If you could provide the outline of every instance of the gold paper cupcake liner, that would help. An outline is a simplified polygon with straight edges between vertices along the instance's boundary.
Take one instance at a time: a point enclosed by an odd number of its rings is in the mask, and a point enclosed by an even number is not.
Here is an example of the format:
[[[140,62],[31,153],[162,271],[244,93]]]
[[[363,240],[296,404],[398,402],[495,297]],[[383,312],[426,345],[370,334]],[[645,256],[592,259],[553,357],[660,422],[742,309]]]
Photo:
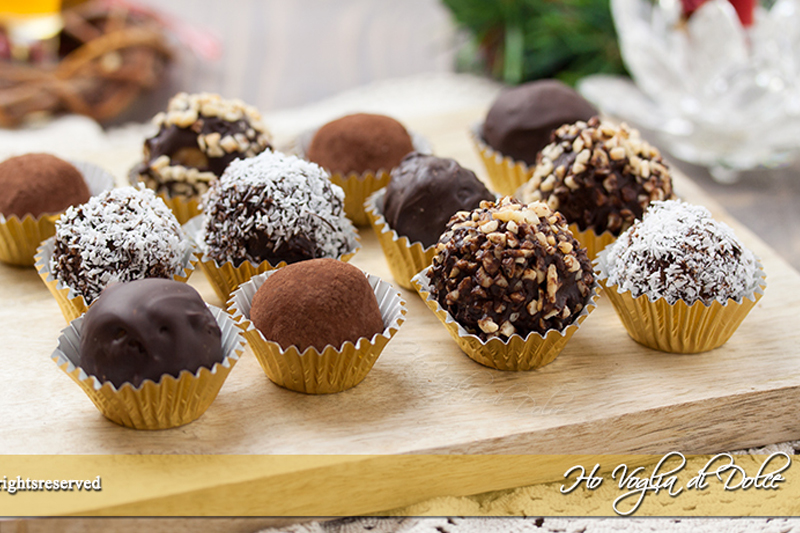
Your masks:
[[[39,275],[57,302],[62,313],[68,323],[79,317],[87,311],[89,306],[82,295],[78,294],[76,290],[55,278],[50,266],[50,262],[55,246],[55,237],[51,237],[41,243],[37,251],[35,265]],[[183,256],[181,273],[173,276],[174,281],[187,282],[195,268],[198,260],[193,246],[189,246]]]
[[[47,214],[36,217],[27,214],[21,219],[16,216],[4,217],[0,214],[0,261],[17,266],[34,266],[37,249],[42,242],[55,234],[55,222],[62,214]],[[114,178],[108,172],[90,163],[70,161],[81,172],[92,196],[114,187]]]
[[[192,197],[176,196],[171,197],[162,193],[157,194],[171,210],[180,224],[184,224],[193,218],[201,214],[202,210],[199,198]]]
[[[629,290],[620,292],[618,285],[607,285],[606,254],[600,254],[595,261],[595,271],[601,285],[611,301],[627,332],[636,342],[653,349],[672,353],[691,354],[709,351],[721,346],[729,340],[750,311],[763,296],[766,285],[763,267],[759,261],[755,277],[756,287],[753,292],[738,301],[730,299],[724,304],[715,299],[709,306],[700,300],[689,305],[682,300],[670,305],[663,297],[652,300],[645,294],[634,298]]]
[[[610,232],[606,231],[598,235],[590,228],[584,231],[579,228],[578,224],[572,223],[568,228],[581,246],[587,249],[588,260],[593,261],[602,250],[610,244],[616,241],[617,237]]]
[[[543,334],[532,332],[525,337],[515,334],[505,340],[495,337],[485,341],[476,335],[470,333],[447,312],[431,294],[430,283],[427,274],[431,267],[428,267],[413,278],[412,282],[423,301],[439,319],[464,353],[473,360],[485,366],[499,370],[514,371],[526,371],[540,368],[552,362],[557,357],[586,318],[596,308],[596,301],[599,296],[599,286],[596,281],[592,286],[593,293],[589,301],[583,308],[573,323],[560,331],[550,330]]]
[[[331,173],[330,178],[331,182],[341,187],[345,192],[344,209],[347,217],[358,227],[369,226],[370,221],[364,209],[364,202],[374,192],[388,185],[391,179],[390,174],[384,170],[380,170],[376,173],[369,171],[362,174],[351,173],[345,176],[340,173]]]
[[[410,278],[431,264],[435,251],[435,246],[424,248],[421,242],[411,243],[406,236],[400,236],[390,228],[383,215],[383,202],[385,194],[385,189],[381,189],[368,198],[364,206],[365,211],[382,248],[392,275],[396,282],[405,289],[415,290]]]
[[[201,253],[204,248],[203,229],[203,218],[201,214],[182,226],[183,231],[194,243],[200,259],[199,263],[201,268],[215,292],[222,302],[227,302],[233,292],[242,284],[250,280],[253,276],[281,268],[288,264],[284,261],[274,265],[265,260],[258,265],[245,260],[238,267],[229,261],[221,264],[215,260],[206,257]],[[353,258],[360,249],[360,241],[356,240],[356,244],[352,251],[335,258],[341,261],[348,262]]]
[[[388,185],[391,178],[390,170],[380,170],[376,172],[368,171],[361,174],[353,172],[345,175],[325,169],[330,175],[331,182],[339,186],[344,190],[345,196],[344,209],[347,217],[358,227],[370,226],[370,220],[365,211],[364,203],[371,194]],[[307,149],[318,129],[306,130],[294,140],[287,149],[287,153],[292,153],[305,160]],[[414,149],[419,153],[431,154],[431,145],[425,138],[414,132],[409,131]]]
[[[360,338],[356,344],[348,341],[338,348],[328,345],[321,353],[312,346],[300,353],[295,346],[284,351],[278,343],[266,340],[250,321],[250,310],[254,295],[264,282],[274,271],[255,276],[237,290],[228,303],[228,310],[237,322],[266,375],[275,384],[294,391],[310,394],[323,394],[340,392],[355,386],[364,380],[382,351],[404,322],[405,303],[398,291],[388,283],[373,275],[366,276],[374,291],[384,323],[384,331],[369,338]]]
[[[217,363],[210,369],[202,367],[195,372],[182,371],[177,379],[170,375],[164,375],[158,383],[146,379],[138,388],[126,383],[118,388],[109,382],[102,383],[94,376],[89,376],[81,367],[80,340],[83,316],[73,320],[60,336],[58,347],[50,358],[77,383],[104,416],[115,423],[131,428],[151,430],[172,428],[192,422],[203,414],[214,400],[230,372],[244,351],[244,340],[239,329],[226,312],[213,306],[209,306],[222,332],[222,345],[224,357],[221,363]]]
[[[479,124],[471,129],[470,135],[476,150],[483,162],[490,180],[490,188],[501,195],[513,196],[519,187],[525,183],[532,177],[534,168],[521,161],[516,161],[510,157],[505,156],[488,145],[481,138]]]

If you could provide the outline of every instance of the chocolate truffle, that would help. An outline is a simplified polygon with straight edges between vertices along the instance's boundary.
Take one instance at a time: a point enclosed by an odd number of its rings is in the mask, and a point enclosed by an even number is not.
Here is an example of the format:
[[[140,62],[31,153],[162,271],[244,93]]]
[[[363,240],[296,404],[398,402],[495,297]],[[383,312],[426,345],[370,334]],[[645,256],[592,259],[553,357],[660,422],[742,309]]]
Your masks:
[[[82,295],[88,304],[95,300],[109,283],[154,277],[168,278],[181,273],[189,246],[174,215],[150,189],[124,187],[105,192],[76,207],[70,207],[56,223],[55,246],[49,265],[55,278]]]
[[[195,372],[201,367],[212,368],[214,364],[222,361],[221,332],[215,319],[195,289],[184,283],[160,279],[146,279],[125,283],[113,284],[107,288],[85,314],[81,334],[81,367],[90,375],[96,376],[101,382],[109,381],[118,387],[127,382],[137,388],[146,378],[158,383],[164,374],[178,378],[181,371]]]
[[[316,259],[284,267],[269,276],[258,290],[253,299],[250,316],[254,325],[268,340],[276,342],[285,350],[294,345],[301,353],[311,346],[321,353],[328,344],[339,350],[347,340],[355,344],[362,338],[370,338],[383,331],[384,325],[375,295],[364,273],[354,266],[332,259]]]
[[[233,161],[221,178],[213,182],[203,201],[205,215],[204,226],[204,241],[207,255],[220,263],[231,261],[236,267],[246,260],[258,264],[266,260],[275,266],[282,261],[292,263],[308,259],[324,257],[337,258],[356,249],[356,231],[343,212],[344,193],[341,188],[331,183],[326,172],[315,164],[276,152],[267,151],[255,157]]]
[[[208,189],[208,184],[223,173],[231,161],[240,158],[251,157],[271,147],[268,133],[257,110],[238,100],[226,100],[215,94],[204,93],[196,94],[179,93],[170,100],[167,111],[154,116],[153,122],[159,128],[157,133],[144,142],[144,162],[132,171],[133,181],[140,181],[150,188],[169,197],[178,196],[199,196]]]
[[[542,334],[552,329],[560,331],[572,323],[591,299],[594,277],[585,249],[581,248],[567,228],[563,217],[539,201],[526,205],[505,196],[497,202],[482,202],[480,207],[470,212],[458,212],[448,223],[447,230],[441,237],[428,275],[431,283],[431,294],[447,312],[469,332],[485,340],[497,336],[507,338],[514,334],[524,337],[533,331]]]
[[[617,236],[640,218],[650,202],[673,198],[673,191],[670,173],[658,150],[639,138],[639,132],[624,125],[617,126],[595,117],[586,122],[564,125],[554,132],[553,142],[542,150],[531,179],[518,190],[517,195],[523,202],[544,201],[553,209],[562,213],[570,224],[576,223],[582,232],[592,228],[597,235],[607,231]]]
[[[628,290],[634,298],[645,295],[652,301],[662,297],[671,305],[681,300],[690,305],[699,300],[708,306],[715,300],[725,304],[729,298],[740,302],[744,296],[752,294],[758,283],[758,264],[752,252],[745,248],[726,224],[715,221],[707,209],[677,201],[653,202],[642,220],[637,222],[608,247],[605,257],[609,285],[618,285],[621,290]]]
[[[504,155],[531,165],[535,164],[538,152],[550,142],[552,131],[564,124],[587,120],[598,114],[597,110],[574,90],[557,80],[538,80],[504,90],[497,98],[490,109],[482,127],[482,135],[487,144]]]
[[[90,197],[90,192],[81,173],[71,164],[52,155],[41,153],[35,153],[10,158],[0,164],[0,214],[7,216],[15,216],[21,219],[28,215],[35,217],[45,214],[56,214],[71,206],[86,202]]]
[[[415,152],[406,156],[391,174],[391,180],[385,192],[383,213],[390,227],[400,235],[408,237],[410,242],[421,242],[426,248],[437,243],[450,217],[458,211],[471,210],[478,207],[482,200],[494,200],[494,196],[483,184],[472,171],[462,167],[454,160],[425,155]]]
[[[358,174],[369,171],[376,172],[380,170],[389,171],[400,163],[404,156],[414,150],[411,137],[401,123],[387,116],[363,113],[346,116],[326,124],[316,132],[306,152],[306,156],[309,160],[334,173],[348,174],[352,172]]]

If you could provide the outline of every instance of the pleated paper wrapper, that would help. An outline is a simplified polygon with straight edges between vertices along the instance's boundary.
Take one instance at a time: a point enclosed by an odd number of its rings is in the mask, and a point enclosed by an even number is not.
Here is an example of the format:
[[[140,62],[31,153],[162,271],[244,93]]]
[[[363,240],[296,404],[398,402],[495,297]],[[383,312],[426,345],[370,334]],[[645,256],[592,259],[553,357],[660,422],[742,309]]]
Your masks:
[[[635,341],[650,348],[666,352],[688,354],[706,352],[721,346],[727,342],[763,295],[766,284],[763,267],[759,261],[755,277],[756,289],[738,301],[729,298],[724,305],[715,299],[709,306],[701,301],[689,305],[681,299],[670,305],[663,297],[652,300],[645,294],[635,298],[628,290],[620,292],[618,285],[607,285],[608,272],[605,253],[601,253],[595,261],[595,271],[604,292],[609,298],[628,333]]]
[[[301,354],[295,346],[284,351],[278,343],[266,340],[250,321],[250,310],[254,295],[264,282],[273,272],[267,272],[256,276],[237,290],[228,303],[228,310],[237,322],[262,368],[270,380],[279,386],[295,391],[310,394],[323,394],[340,392],[353,387],[364,380],[382,351],[404,322],[405,302],[397,290],[388,283],[373,275],[366,276],[374,291],[384,323],[384,331],[369,338],[360,338],[356,344],[348,341],[338,348],[328,345],[321,353],[311,346]]]
[[[57,302],[66,321],[70,322],[85,313],[89,306],[82,295],[78,294],[76,290],[56,279],[50,267],[50,262],[55,246],[55,237],[51,237],[43,242],[37,251],[36,258],[36,267],[39,275]],[[198,261],[193,245],[188,247],[182,258],[182,264],[180,273],[174,275],[172,279],[182,282],[187,282],[195,268]]]
[[[195,243],[195,247],[200,258],[199,264],[216,294],[222,302],[226,302],[234,291],[242,284],[250,280],[253,276],[283,267],[288,264],[284,261],[274,265],[266,261],[256,264],[244,260],[238,267],[231,262],[220,263],[204,255],[205,245],[203,235],[203,215],[194,218],[182,226],[184,233]],[[360,242],[356,239],[355,244],[351,252],[342,255],[335,259],[347,262],[354,257],[360,248]]]
[[[383,215],[383,202],[385,195],[385,189],[381,189],[369,197],[365,205],[365,210],[373,229],[379,240],[394,280],[402,287],[411,290],[415,290],[410,278],[431,264],[435,251],[435,246],[424,248],[421,242],[411,243],[406,236],[400,236],[390,228]]]
[[[413,277],[412,282],[425,303],[443,324],[457,344],[468,357],[485,366],[499,370],[516,371],[525,371],[540,368],[552,362],[560,353],[583,322],[596,307],[596,301],[599,295],[599,285],[595,282],[592,288],[593,294],[576,318],[574,322],[561,331],[549,330],[544,335],[534,332],[529,333],[525,338],[515,333],[505,341],[498,337],[491,338],[485,341],[476,335],[470,333],[447,312],[432,295],[430,283],[427,274],[431,266]]]
[[[580,245],[587,249],[588,260],[593,261],[604,248],[610,244],[616,241],[617,237],[610,232],[606,231],[598,235],[590,228],[584,231],[579,228],[578,224],[572,222],[568,228]]]
[[[77,383],[104,416],[115,423],[131,428],[151,430],[172,428],[189,423],[201,416],[213,402],[230,372],[244,351],[245,343],[240,330],[224,310],[209,306],[222,332],[222,346],[224,357],[221,363],[217,363],[210,369],[202,367],[195,372],[182,371],[177,378],[165,374],[158,383],[146,379],[138,388],[126,383],[118,388],[109,382],[101,383],[96,377],[87,375],[81,367],[80,340],[83,316],[73,320],[60,336],[58,347],[51,357],[56,364]]]
[[[62,214],[47,214],[36,217],[28,215],[20,219],[16,216],[5,217],[0,214],[0,261],[17,266],[34,266],[37,249],[43,241],[55,234],[55,222]],[[114,187],[114,180],[113,176],[101,168],[89,163],[70,161],[81,172],[92,196]]]
[[[477,152],[484,163],[490,182],[490,189],[502,195],[513,196],[517,189],[532,177],[534,168],[529,166],[524,162],[515,160],[498,152],[484,142],[480,133],[480,125],[475,125],[470,132],[470,136]]]
[[[387,170],[367,171],[361,174],[353,172],[346,175],[326,169],[330,176],[331,182],[339,186],[344,190],[345,196],[344,209],[347,216],[355,225],[360,227],[369,226],[370,222],[368,216],[365,212],[364,204],[368,197],[378,190],[387,186],[391,178],[390,173],[391,169]],[[295,154],[299,157],[306,159],[307,150],[316,132],[314,128],[303,133],[289,146],[287,151]],[[430,143],[424,138],[414,132],[409,131],[414,149],[419,152],[427,154],[431,153]]]
[[[198,198],[190,198],[176,195],[171,197],[160,192],[158,195],[172,211],[179,223],[184,224],[202,213],[202,209]]]

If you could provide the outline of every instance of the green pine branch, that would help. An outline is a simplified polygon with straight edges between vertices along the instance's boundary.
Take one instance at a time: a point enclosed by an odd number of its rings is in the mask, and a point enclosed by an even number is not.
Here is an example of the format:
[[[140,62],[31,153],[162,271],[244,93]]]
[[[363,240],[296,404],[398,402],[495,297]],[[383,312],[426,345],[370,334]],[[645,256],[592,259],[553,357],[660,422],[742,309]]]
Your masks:
[[[599,72],[626,74],[619,52],[608,0],[443,0],[444,4],[451,10],[458,25],[470,32],[474,40],[473,52],[489,74],[508,83],[513,84],[535,79],[556,77],[572,85],[583,76]]]

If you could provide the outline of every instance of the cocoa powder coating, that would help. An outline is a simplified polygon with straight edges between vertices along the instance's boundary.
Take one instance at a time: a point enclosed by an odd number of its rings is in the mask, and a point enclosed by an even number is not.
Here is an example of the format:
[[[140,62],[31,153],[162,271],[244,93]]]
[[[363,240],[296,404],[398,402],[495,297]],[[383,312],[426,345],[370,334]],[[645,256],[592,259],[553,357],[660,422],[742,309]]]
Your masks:
[[[400,122],[387,116],[361,113],[346,116],[326,124],[316,132],[307,150],[307,159],[332,172],[346,174],[353,172],[360,174],[367,171],[390,170],[398,165],[405,155],[414,150],[410,135]]]
[[[324,258],[309,260],[286,266],[269,276],[254,296],[251,309],[251,321],[267,340],[276,342],[285,350],[294,345],[301,352],[312,346],[320,352],[329,344],[339,349],[347,340],[355,344],[362,337],[370,338],[384,329],[381,313],[374,293],[364,273],[356,267],[334,259]]]
[[[73,165],[52,155],[40,153],[35,153],[10,158],[0,164],[0,215],[22,217],[29,214],[35,217],[45,214],[53,214],[58,213],[71,206],[81,204],[89,200],[91,195],[82,175]]]

